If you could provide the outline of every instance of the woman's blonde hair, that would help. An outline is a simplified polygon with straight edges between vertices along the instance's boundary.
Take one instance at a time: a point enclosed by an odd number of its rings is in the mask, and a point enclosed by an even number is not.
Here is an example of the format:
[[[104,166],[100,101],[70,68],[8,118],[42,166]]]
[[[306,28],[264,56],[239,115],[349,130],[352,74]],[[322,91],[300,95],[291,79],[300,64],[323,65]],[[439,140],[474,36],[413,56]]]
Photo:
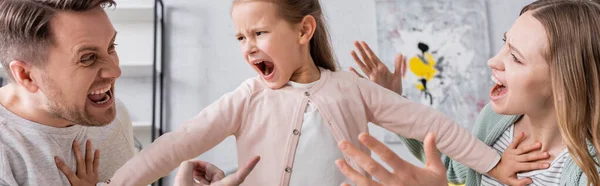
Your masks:
[[[530,11],[534,17],[542,23],[546,30],[549,44],[544,56],[549,63],[554,101],[558,123],[563,139],[567,146],[574,161],[582,170],[588,178],[588,185],[600,185],[600,180],[598,170],[598,156],[594,149],[600,149],[600,62],[600,5],[596,2],[589,0],[539,0],[523,8],[521,14]],[[588,149],[588,143],[592,144],[596,148]]]

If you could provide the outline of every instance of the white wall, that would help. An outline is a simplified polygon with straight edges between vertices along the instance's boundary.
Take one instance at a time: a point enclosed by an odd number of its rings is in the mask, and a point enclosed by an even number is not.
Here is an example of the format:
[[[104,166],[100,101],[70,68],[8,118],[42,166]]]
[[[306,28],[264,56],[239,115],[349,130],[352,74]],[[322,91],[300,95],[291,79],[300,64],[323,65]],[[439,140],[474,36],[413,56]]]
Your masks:
[[[164,0],[167,6],[166,59],[168,64],[165,70],[167,74],[166,79],[168,95],[166,111],[167,117],[168,131],[177,128],[181,123],[197,114],[200,110],[219,98],[223,94],[233,90],[245,79],[255,75],[243,60],[234,36],[234,30],[230,16],[231,0]],[[377,51],[377,41],[374,0],[322,0],[332,37],[334,49],[341,66],[345,69],[354,63],[349,53],[353,48],[352,41],[357,40],[363,40],[371,44],[372,48]],[[517,17],[521,7],[532,0],[488,0],[492,54],[499,50],[502,45],[501,37]],[[209,161],[226,170],[234,169],[236,165],[235,141],[233,138],[228,138],[223,143],[198,158]],[[124,101],[128,106],[135,118],[145,118],[149,112],[147,108],[149,104],[140,104],[135,99],[139,91],[129,90],[119,93],[128,95]],[[398,144],[392,144],[391,147],[403,156],[414,162],[415,160]],[[149,86],[150,80],[124,80],[121,86],[128,86],[133,83],[142,82]],[[377,127],[372,127],[370,131],[381,139],[385,131]]]
[[[491,43],[492,49],[491,54],[494,55],[500,50],[503,44],[502,38],[504,33],[511,27],[514,22],[518,17],[520,12],[523,7],[535,0],[488,0],[488,9]]]

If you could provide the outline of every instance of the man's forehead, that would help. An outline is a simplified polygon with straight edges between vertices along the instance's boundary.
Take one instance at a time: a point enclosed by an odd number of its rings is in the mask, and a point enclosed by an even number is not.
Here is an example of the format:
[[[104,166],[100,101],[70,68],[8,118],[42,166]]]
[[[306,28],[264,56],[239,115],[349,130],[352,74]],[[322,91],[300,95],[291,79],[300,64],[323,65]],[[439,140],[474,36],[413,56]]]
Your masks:
[[[55,40],[55,44],[62,45],[64,44],[69,45],[75,45],[79,43],[109,43],[114,37],[116,32],[108,17],[102,8],[97,8],[83,12],[65,11],[57,13],[50,22],[52,32]]]

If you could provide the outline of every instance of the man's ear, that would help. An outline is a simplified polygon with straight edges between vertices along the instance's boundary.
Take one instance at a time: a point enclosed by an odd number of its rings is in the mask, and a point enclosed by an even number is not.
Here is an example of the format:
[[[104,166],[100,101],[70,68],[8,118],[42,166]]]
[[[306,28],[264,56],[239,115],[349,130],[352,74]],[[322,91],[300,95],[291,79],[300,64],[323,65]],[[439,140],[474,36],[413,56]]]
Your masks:
[[[9,63],[9,67],[15,83],[19,85],[31,93],[35,93],[37,92],[39,88],[37,84],[31,76],[32,68],[30,64],[22,61],[13,61]]]
[[[317,27],[316,20],[313,15],[309,15],[305,16],[300,24],[300,32],[299,43],[302,44],[309,44],[311,39],[312,39]]]

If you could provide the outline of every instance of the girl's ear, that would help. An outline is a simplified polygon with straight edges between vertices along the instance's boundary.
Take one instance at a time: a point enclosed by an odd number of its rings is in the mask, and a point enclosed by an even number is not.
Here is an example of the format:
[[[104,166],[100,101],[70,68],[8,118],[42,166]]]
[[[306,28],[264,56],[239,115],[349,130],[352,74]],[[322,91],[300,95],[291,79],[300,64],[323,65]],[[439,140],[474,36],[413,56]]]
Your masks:
[[[316,29],[316,20],[312,15],[308,15],[306,16],[305,16],[300,24],[300,32],[299,43],[302,44],[309,44],[313,36]]]

